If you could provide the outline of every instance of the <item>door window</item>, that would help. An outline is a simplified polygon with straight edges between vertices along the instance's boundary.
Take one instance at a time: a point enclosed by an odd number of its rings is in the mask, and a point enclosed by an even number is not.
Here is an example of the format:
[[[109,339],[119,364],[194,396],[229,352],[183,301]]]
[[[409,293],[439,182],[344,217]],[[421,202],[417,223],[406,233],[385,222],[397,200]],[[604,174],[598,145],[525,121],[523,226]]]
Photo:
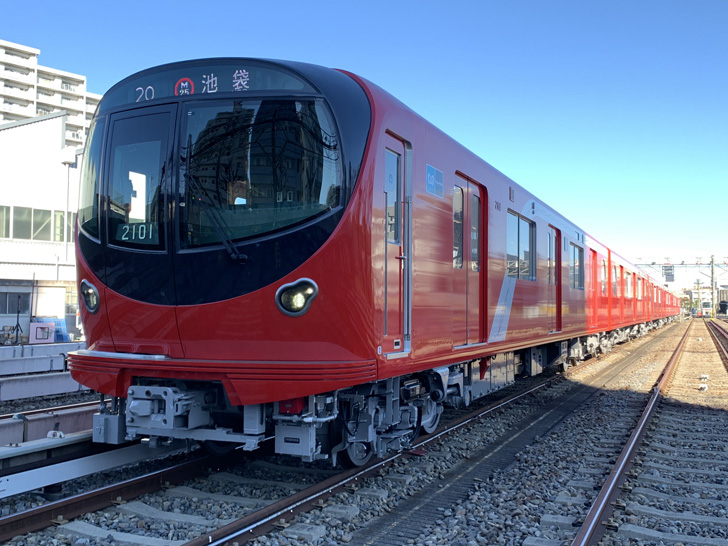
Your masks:
[[[400,244],[401,240],[400,236],[401,214],[400,197],[401,191],[400,169],[399,167],[400,155],[386,149],[385,162],[385,189],[387,202],[386,225],[387,243]]]
[[[169,112],[115,120],[111,141],[108,192],[109,209],[108,216],[110,244],[141,249],[160,250],[164,248],[164,198],[162,183],[166,168],[167,137],[171,121]]]

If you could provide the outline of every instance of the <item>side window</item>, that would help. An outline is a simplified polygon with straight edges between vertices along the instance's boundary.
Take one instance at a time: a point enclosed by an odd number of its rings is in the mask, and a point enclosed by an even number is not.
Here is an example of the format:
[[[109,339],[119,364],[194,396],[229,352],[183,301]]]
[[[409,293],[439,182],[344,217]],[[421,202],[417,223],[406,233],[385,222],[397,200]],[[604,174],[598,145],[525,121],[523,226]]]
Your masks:
[[[78,216],[80,223],[80,228],[91,236],[97,238],[99,237],[98,201],[102,142],[105,123],[104,118],[99,118],[92,124],[87,141],[86,149],[83,157],[81,173],[81,183],[80,187]]]
[[[556,231],[553,227],[549,227],[548,230],[547,269],[548,273],[548,285],[557,285],[556,252],[556,243],[557,239],[556,235]]]
[[[387,198],[386,226],[387,242],[394,244],[400,244],[400,235],[401,209],[399,197],[401,193],[400,186],[401,183],[399,174],[400,170],[399,166],[400,156],[390,150],[386,150],[385,163],[385,190]]]
[[[601,292],[603,296],[607,296],[607,276],[608,272],[606,260],[602,260],[601,277]]]
[[[626,292],[625,296],[628,298],[632,298],[633,296],[632,281],[632,274],[631,272],[627,272],[625,278],[625,283],[626,289],[625,287]]]
[[[453,268],[460,269],[463,267],[463,189],[455,185],[453,196]]]
[[[584,253],[583,249],[571,243],[570,246],[570,288],[582,290],[584,289],[584,268],[583,259]]]
[[[471,269],[474,271],[480,271],[480,223],[481,211],[480,198],[477,196],[472,196],[471,203],[471,232],[470,236],[471,254]]]
[[[535,224],[525,219],[514,213],[509,211],[507,221],[507,276],[515,278],[529,280],[535,280]]]
[[[618,270],[617,265],[613,266],[612,275],[612,282],[613,296],[619,296],[618,289]]]

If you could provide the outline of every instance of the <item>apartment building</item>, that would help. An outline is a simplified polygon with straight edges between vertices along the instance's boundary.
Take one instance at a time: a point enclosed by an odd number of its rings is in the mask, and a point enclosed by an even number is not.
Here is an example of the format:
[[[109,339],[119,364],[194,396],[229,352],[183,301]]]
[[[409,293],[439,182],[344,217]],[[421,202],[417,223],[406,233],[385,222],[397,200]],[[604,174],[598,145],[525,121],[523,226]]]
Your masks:
[[[86,77],[38,65],[39,50],[0,39],[0,344],[14,340],[15,336],[6,335],[9,330],[20,326],[18,339],[27,339],[32,321],[44,317],[64,319],[69,333],[79,335],[75,319],[77,303],[75,282],[74,227],[77,207],[80,159],[90,120],[102,96],[86,92]]]
[[[92,116],[102,96],[87,92],[85,76],[39,65],[38,60],[41,50],[0,39],[0,125],[63,111],[67,112],[64,144],[70,147],[81,147]]]

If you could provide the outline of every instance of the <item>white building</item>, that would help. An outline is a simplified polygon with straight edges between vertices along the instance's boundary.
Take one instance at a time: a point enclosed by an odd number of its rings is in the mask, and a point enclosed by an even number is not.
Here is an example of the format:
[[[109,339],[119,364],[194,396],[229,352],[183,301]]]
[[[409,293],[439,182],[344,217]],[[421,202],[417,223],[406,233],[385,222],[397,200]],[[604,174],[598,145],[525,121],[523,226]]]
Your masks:
[[[64,111],[68,113],[64,137],[65,145],[78,147],[83,144],[90,120],[102,96],[86,92],[86,77],[56,69],[42,66],[37,63],[40,50],[0,39],[0,124]]]
[[[74,325],[77,302],[75,283],[74,227],[77,209],[80,157],[90,120],[101,96],[86,92],[86,77],[37,65],[39,50],[0,40],[0,345],[5,340],[1,330],[20,325],[23,337],[29,335],[31,317],[52,317],[65,320],[69,332],[79,334]]]

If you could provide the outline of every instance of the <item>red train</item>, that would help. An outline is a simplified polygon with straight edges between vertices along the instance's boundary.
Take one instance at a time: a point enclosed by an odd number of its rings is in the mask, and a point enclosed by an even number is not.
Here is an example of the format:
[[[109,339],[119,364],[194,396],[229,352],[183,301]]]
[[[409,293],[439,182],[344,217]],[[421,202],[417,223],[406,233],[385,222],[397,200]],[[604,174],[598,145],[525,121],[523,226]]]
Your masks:
[[[406,446],[419,431],[435,429],[444,404],[464,405],[512,382],[516,376],[591,356],[678,315],[678,300],[636,268],[372,83],[351,73],[300,63],[238,58],[182,62],[146,70],[121,81],[104,96],[92,124],[83,163],[77,244],[79,290],[88,349],[68,355],[74,379],[113,398],[111,406],[94,417],[94,440],[116,444],[136,437],[194,439],[219,452],[241,446],[250,451],[274,437],[276,451],[310,460],[343,456],[355,464]]]

